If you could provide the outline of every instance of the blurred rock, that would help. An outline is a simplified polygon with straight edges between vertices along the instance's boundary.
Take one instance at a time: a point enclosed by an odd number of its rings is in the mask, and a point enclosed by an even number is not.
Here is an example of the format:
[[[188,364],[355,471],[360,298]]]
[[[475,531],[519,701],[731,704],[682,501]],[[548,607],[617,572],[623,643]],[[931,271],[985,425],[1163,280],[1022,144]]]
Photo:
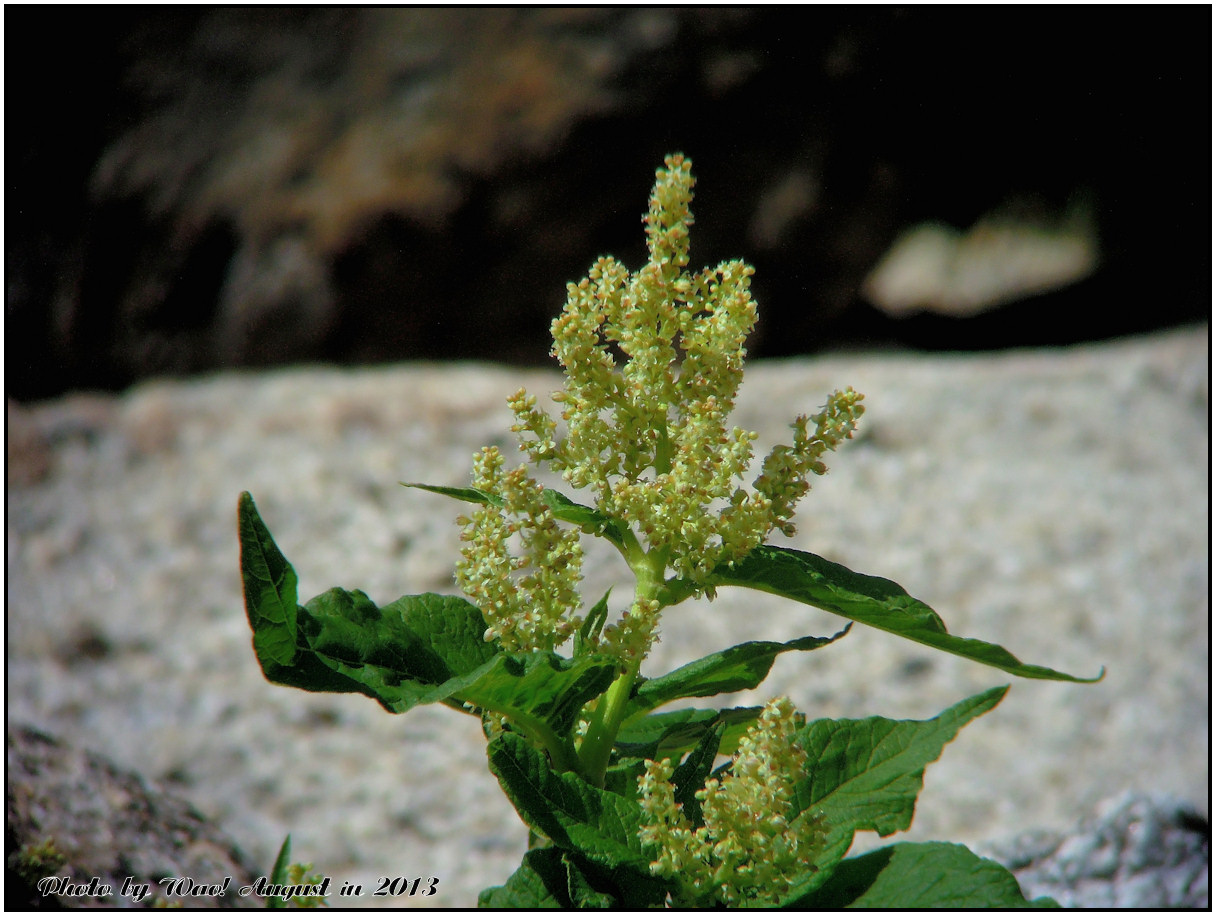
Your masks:
[[[985,218],[965,233],[938,223],[923,224],[903,232],[867,278],[862,287],[863,296],[894,318],[922,310],[965,318],[1025,298],[1058,289],[1083,280],[1096,270],[1100,248],[1090,220],[1083,211],[1056,224],[1000,215]]]
[[[141,775],[121,768],[100,755],[78,749],[31,727],[9,727],[6,744],[6,909],[53,908],[151,908],[175,903],[193,908],[250,908],[265,904],[260,897],[239,897],[237,888],[252,883],[260,873],[232,841],[181,798],[149,784]],[[39,892],[38,881],[46,876],[67,877],[73,885],[108,885],[112,892],[106,896],[47,895]],[[164,878],[188,878],[198,885],[218,885],[229,879],[229,890],[221,896],[194,896],[184,884],[174,896],[167,893],[173,886],[159,883]],[[142,901],[120,894],[126,880],[148,886]]]
[[[1027,899],[1049,895],[1064,907],[1090,909],[1210,909],[1210,855],[1211,827],[1206,817],[1181,800],[1126,792],[1102,803],[1091,817],[1070,833],[1028,833],[1003,843],[984,844],[976,850],[1013,870]]]
[[[7,480],[9,485],[28,485],[39,482],[49,473],[51,465],[51,448],[29,413],[10,399],[6,406],[6,434]]]

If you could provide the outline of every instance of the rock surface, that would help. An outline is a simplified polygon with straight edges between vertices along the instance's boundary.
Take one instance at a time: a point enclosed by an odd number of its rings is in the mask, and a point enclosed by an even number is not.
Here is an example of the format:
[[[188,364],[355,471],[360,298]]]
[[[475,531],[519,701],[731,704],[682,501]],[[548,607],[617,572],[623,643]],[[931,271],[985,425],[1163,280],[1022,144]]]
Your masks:
[[[309,369],[147,383],[117,397],[76,394],[32,408],[10,408],[8,516],[9,721],[42,727],[177,789],[267,868],[288,831],[296,854],[339,882],[356,879],[370,891],[378,877],[439,876],[439,898],[379,902],[472,906],[479,888],[504,881],[525,849],[525,831],[488,772],[476,722],[427,707],[396,718],[363,697],[306,694],[265,683],[253,657],[240,594],[235,527],[236,495],[249,489],[309,597],[333,585],[361,588],[381,604],[407,592],[453,591],[457,507],[443,497],[401,489],[398,480],[466,484],[471,452],[485,443],[510,444],[505,396],[522,384],[539,395],[558,387],[557,374],[471,364],[415,365],[353,371]],[[796,413],[816,410],[830,389],[850,384],[868,395],[862,434],[838,453],[802,505],[794,546],[896,581],[940,612],[952,632],[1000,643],[1023,659],[1088,677],[1106,665],[1106,679],[1095,686],[1019,681],[997,710],[973,723],[930,769],[909,839],[1000,840],[1031,830],[1068,831],[1100,802],[1118,793],[1168,791],[1206,817],[1209,781],[1208,333],[1204,328],[1066,349],[934,358],[892,354],[755,363],[749,370],[734,421],[760,433],[760,448],[784,439]],[[847,639],[810,657],[782,656],[759,693],[730,698],[742,704],[786,692],[809,716],[921,718],[1008,678],[999,672],[856,626]],[[736,642],[835,632],[838,618],[764,595],[724,590],[715,601],[672,608],[646,672],[657,673]],[[597,596],[627,573],[612,552],[590,551],[585,594]]]
[[[188,905],[192,908],[249,908],[266,905],[261,897],[238,895],[238,887],[251,885],[259,873],[235,844],[181,797],[149,784],[139,773],[121,769],[102,756],[73,747],[30,727],[8,731],[6,746],[6,909],[49,908],[150,908],[167,904]],[[73,886],[89,886],[93,879],[110,890],[93,895],[40,893],[39,878],[66,878]],[[40,852],[47,865],[32,875],[30,863]],[[222,893],[197,893],[197,885],[221,889]],[[139,890],[125,891],[129,880]]]
[[[1013,870],[1027,899],[1050,895],[1063,907],[1094,909],[1210,909],[1210,822],[1185,803],[1167,796],[1140,795],[1128,792],[1105,801],[1078,828],[1066,834],[1031,832],[1004,844],[980,844],[976,851],[996,860]]]

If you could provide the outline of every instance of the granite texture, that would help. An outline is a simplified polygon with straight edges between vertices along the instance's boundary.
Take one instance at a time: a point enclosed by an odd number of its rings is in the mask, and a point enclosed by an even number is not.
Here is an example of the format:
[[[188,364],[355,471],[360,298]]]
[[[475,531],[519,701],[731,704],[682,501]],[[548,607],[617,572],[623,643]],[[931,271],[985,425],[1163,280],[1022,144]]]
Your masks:
[[[227,836],[178,795],[152,784],[139,772],[122,769],[103,756],[82,750],[31,728],[9,729],[6,738],[6,911],[51,908],[156,908],[170,905],[194,908],[265,908],[266,900],[256,895],[241,896],[238,889],[252,885],[259,870]],[[56,885],[61,894],[39,885],[48,876],[64,879],[77,889],[73,894],[66,885]],[[78,892],[97,878],[96,892]]]
[[[444,709],[421,709],[399,718],[360,696],[311,695],[265,683],[253,657],[240,594],[234,517],[238,492],[248,489],[300,579],[304,599],[334,585],[362,588],[379,603],[422,591],[453,591],[457,506],[440,496],[401,489],[398,480],[466,484],[470,454],[484,443],[510,444],[505,397],[521,384],[540,394],[558,386],[556,374],[472,364],[414,365],[364,370],[301,369],[146,383],[118,397],[77,394],[31,408],[9,407],[8,572],[8,720],[49,730],[175,788],[267,868],[288,830],[297,856],[340,881],[436,874],[440,895],[413,903],[466,906],[511,873],[525,847],[525,831],[486,769],[478,723]],[[953,632],[1000,643],[1025,660],[1086,676],[1108,670],[1096,686],[1019,680],[998,709],[969,726],[929,771],[909,838],[999,842],[1030,830],[1068,831],[1102,800],[1126,791],[1171,793],[1206,818],[1209,786],[1208,328],[1066,349],[936,357],[882,354],[758,363],[750,369],[734,420],[759,432],[761,448],[780,439],[795,413],[818,409],[829,389],[850,384],[868,395],[862,435],[831,458],[831,471],[804,501],[795,546],[896,581],[937,610]],[[729,698],[743,703],[786,692],[809,716],[923,718],[1009,677],[999,672],[857,626],[842,642],[812,655],[781,656],[760,693]],[[762,594],[724,590],[714,603],[691,603],[667,611],[661,641],[643,671],[657,673],[738,641],[836,632],[838,618]],[[611,551],[590,551],[586,589],[593,599],[628,572]]]
[[[976,851],[1012,868],[1027,899],[1049,896],[1066,908],[1107,909],[1210,909],[1210,822],[1186,803],[1162,793],[1151,795],[1126,792],[1103,801],[1077,828],[1066,833],[1030,831],[1004,844],[979,844]]]

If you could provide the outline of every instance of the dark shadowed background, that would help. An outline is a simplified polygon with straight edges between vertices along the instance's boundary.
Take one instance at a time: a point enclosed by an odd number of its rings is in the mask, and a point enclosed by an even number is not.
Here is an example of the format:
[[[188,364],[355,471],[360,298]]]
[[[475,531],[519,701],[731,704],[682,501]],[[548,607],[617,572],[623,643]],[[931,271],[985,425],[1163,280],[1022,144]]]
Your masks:
[[[754,264],[762,318],[752,355],[784,355],[847,347],[982,349],[1097,339],[1207,318],[1210,309],[1211,9],[1197,8],[834,9],[388,10],[7,8],[8,67],[6,176],[7,390],[22,401],[80,388],[120,389],[148,375],[179,375],[230,366],[470,357],[537,365],[547,360],[547,324],[597,254],[613,252],[635,268],[644,258],[639,219],[663,153],[685,151],[699,179],[693,263],[741,257]]]

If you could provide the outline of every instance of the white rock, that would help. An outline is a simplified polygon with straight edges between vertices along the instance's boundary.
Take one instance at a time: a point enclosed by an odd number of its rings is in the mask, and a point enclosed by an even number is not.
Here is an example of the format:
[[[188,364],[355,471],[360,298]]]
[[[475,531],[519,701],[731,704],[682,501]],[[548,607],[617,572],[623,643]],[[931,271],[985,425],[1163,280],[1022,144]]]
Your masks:
[[[466,484],[470,455],[483,444],[511,442],[505,397],[522,384],[539,395],[558,386],[556,374],[467,365],[422,365],[360,370],[295,370],[143,384],[102,409],[68,399],[28,411],[51,457],[41,481],[10,484],[8,497],[9,721],[35,723],[157,778],[168,777],[267,867],[289,830],[296,855],[341,882],[437,875],[440,894],[416,905],[471,906],[480,888],[504,881],[525,849],[525,830],[486,769],[479,723],[443,708],[393,717],[363,697],[306,694],[266,683],[252,655],[240,592],[235,525],[236,496],[247,488],[300,577],[303,599],[334,585],[363,589],[382,604],[408,592],[454,591],[458,506],[443,497],[400,488],[397,481]],[[794,360],[752,366],[734,422],[759,431],[762,449],[785,437],[794,414],[817,410],[830,389],[850,384],[868,395],[862,435],[836,455],[801,507],[799,534],[789,544],[896,581],[937,609],[953,632],[1000,643],[1025,660],[1086,676],[1108,669],[1097,686],[1020,680],[999,708],[967,728],[929,771],[910,839],[981,840],[1031,828],[1068,829],[1099,800],[1119,791],[1166,788],[1208,814],[1208,345],[1206,328],[1066,350],[969,356],[887,355]],[[782,656],[761,691],[732,700],[752,704],[785,692],[810,716],[930,717],[965,696],[1011,679],[1002,673],[856,626],[846,640],[818,652]],[[671,608],[647,670],[654,674],[738,641],[836,632],[838,618],[760,594],[723,591],[717,601]],[[586,593],[592,602],[627,571],[610,550],[588,572]],[[79,645],[109,647],[83,657]]]

